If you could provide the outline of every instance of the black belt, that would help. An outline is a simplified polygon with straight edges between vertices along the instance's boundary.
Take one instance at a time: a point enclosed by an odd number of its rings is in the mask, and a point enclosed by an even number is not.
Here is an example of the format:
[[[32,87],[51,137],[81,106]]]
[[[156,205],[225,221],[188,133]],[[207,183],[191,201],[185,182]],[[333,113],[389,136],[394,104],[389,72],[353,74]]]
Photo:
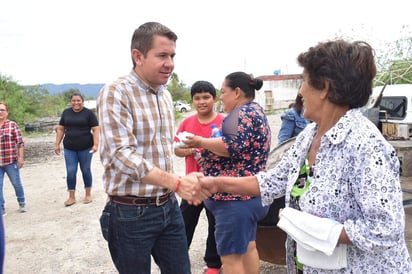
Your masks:
[[[143,206],[152,206],[150,205],[161,206],[163,205],[169,200],[170,196],[170,192],[161,196],[153,197],[148,197],[128,196],[110,196],[110,201],[116,203],[124,205]]]

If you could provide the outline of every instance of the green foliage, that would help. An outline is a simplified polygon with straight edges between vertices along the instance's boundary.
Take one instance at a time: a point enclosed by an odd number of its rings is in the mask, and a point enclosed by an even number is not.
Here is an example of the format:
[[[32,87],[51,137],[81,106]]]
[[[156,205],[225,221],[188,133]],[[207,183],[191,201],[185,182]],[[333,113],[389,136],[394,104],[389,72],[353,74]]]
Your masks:
[[[23,120],[21,118],[24,114],[20,112],[23,107],[24,102],[22,102],[22,99],[24,91],[22,87],[17,84],[16,82],[12,81],[11,77],[5,76],[0,75],[0,101],[5,103],[8,105],[9,115],[9,119],[13,119],[17,122],[19,120]]]
[[[69,89],[65,91],[63,91],[62,95],[65,99],[66,102],[70,102],[71,96],[72,94],[77,93],[81,94],[86,101],[85,95],[81,93],[79,89],[76,89],[72,88],[70,89]]]
[[[179,100],[188,102],[192,102],[191,101],[190,89],[182,82],[180,82],[178,75],[174,72],[171,77],[170,81],[167,87],[172,96],[174,102]]]
[[[411,84],[412,82],[412,58],[408,60],[395,60],[388,68],[388,69],[378,74],[375,80],[376,84],[382,84],[386,83],[391,84]]]
[[[409,26],[404,26],[402,30],[403,32],[402,36],[397,40],[386,44],[376,51],[378,72],[375,81],[375,85],[383,85],[384,83],[393,84],[412,84],[412,32],[409,28]]]
[[[29,86],[25,87],[20,85],[10,77],[2,75],[0,75],[0,101],[5,102],[8,106],[9,112],[8,119],[12,120],[18,123],[21,128],[27,123],[32,122],[41,117],[58,116],[67,104],[67,101],[61,96],[51,96],[47,90],[40,88],[40,86]]]
[[[176,124],[180,124],[180,121],[184,119],[183,118],[186,116],[182,115],[184,114],[180,112],[175,110],[174,112],[175,118],[175,122]]]
[[[17,82],[13,81],[11,77],[0,75],[0,101],[5,102],[8,106],[9,113],[8,118],[17,122],[21,126],[27,118],[33,116],[33,105],[31,101],[25,96],[25,92],[24,87],[20,86]]]

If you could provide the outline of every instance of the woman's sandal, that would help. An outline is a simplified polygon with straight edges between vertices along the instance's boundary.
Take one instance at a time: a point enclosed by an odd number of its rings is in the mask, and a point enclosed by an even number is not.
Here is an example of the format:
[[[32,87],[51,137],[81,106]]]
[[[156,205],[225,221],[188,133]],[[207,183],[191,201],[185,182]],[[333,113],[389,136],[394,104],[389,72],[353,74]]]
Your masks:
[[[84,204],[88,204],[92,202],[92,198],[90,197],[85,197],[85,199],[83,201]]]
[[[71,206],[77,202],[75,200],[71,202],[70,203],[68,199],[67,201],[64,202],[64,205],[67,207]]]

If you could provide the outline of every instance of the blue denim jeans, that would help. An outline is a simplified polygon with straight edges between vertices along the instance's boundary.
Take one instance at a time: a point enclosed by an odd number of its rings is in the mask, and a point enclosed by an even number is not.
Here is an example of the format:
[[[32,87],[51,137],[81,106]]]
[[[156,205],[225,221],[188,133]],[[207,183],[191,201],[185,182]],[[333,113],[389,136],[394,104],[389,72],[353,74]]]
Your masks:
[[[163,274],[186,274],[191,273],[190,266],[190,262],[183,218],[176,198],[173,193],[168,202],[161,206],[137,206],[123,205],[111,202],[107,203],[100,218],[100,223],[103,236],[107,241],[112,260],[120,274],[151,274],[151,254]]]
[[[64,156],[66,165],[67,179],[66,178],[67,184],[67,188],[70,192],[70,190],[75,190],[76,186],[77,170],[79,165],[81,170],[85,188],[92,188],[92,183],[91,162],[93,154],[89,152],[91,148],[88,149],[77,151],[66,149],[64,149]]]
[[[0,274],[3,274],[3,270],[5,255],[5,233],[3,217],[1,214],[0,219]]]
[[[3,209],[5,208],[5,203],[4,199],[3,190],[4,174],[6,173],[8,176],[12,184],[15,191],[15,194],[19,203],[23,203],[25,202],[25,198],[23,186],[20,175],[20,169],[19,169],[17,161],[15,161],[12,163],[4,166],[0,166],[0,204]]]

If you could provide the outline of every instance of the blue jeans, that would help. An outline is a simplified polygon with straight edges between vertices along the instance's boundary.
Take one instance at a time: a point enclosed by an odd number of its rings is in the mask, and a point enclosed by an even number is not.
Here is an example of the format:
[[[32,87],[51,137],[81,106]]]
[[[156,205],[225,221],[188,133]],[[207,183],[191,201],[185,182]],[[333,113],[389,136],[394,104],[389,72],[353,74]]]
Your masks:
[[[1,215],[0,218],[0,274],[3,274],[3,272],[4,259],[6,252],[6,247],[5,249],[6,244],[6,241],[4,231],[4,226],[3,215]]]
[[[120,274],[151,274],[151,254],[163,274],[186,274],[191,273],[190,266],[190,262],[183,218],[176,198],[172,192],[168,202],[161,206],[139,206],[123,205],[111,202],[107,203],[100,218],[100,223],[103,237],[107,240],[112,260]]]
[[[67,179],[66,178],[67,184],[67,189],[70,191],[74,191],[76,188],[77,169],[79,164],[81,170],[85,188],[91,188],[92,186],[91,160],[92,160],[93,153],[89,153],[91,148],[88,149],[77,151],[66,149],[64,149],[64,156],[66,165]]]
[[[1,214],[0,219],[0,274],[3,274],[3,268],[5,256],[5,233],[4,226],[3,217]]]
[[[24,191],[20,175],[20,170],[18,166],[17,161],[15,161],[10,164],[4,166],[0,166],[0,204],[3,209],[5,208],[5,204],[3,192],[3,188],[4,174],[6,173],[8,176],[12,184],[15,191],[16,196],[19,203],[23,203],[25,202],[25,198]]]

